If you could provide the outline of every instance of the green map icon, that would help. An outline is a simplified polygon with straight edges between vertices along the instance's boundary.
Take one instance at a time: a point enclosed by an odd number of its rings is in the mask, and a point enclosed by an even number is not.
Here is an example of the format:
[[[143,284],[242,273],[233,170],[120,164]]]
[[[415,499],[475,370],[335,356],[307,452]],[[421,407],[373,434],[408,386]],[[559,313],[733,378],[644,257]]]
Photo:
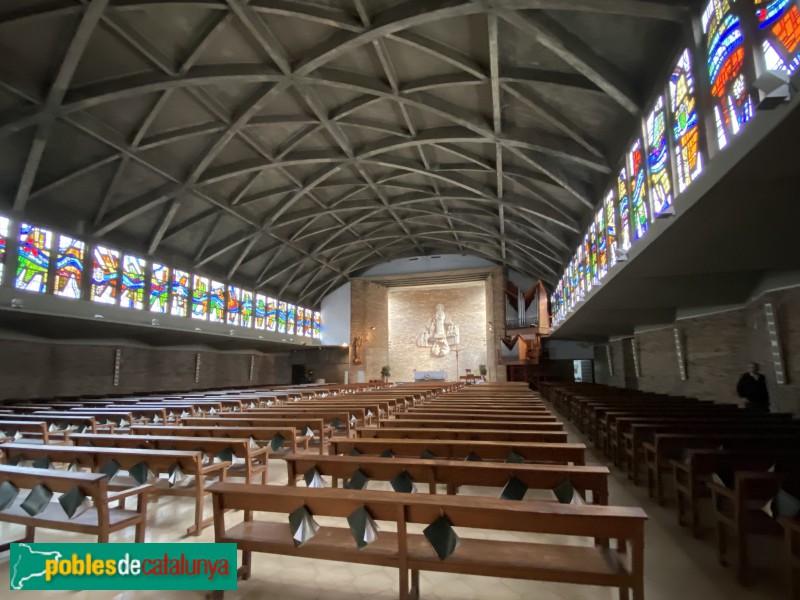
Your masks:
[[[13,590],[25,590],[25,582],[38,578],[44,578],[46,569],[45,565],[47,560],[58,560],[62,558],[61,552],[44,552],[31,549],[29,545],[24,543],[20,543],[16,545],[16,558],[10,566],[10,588]]]

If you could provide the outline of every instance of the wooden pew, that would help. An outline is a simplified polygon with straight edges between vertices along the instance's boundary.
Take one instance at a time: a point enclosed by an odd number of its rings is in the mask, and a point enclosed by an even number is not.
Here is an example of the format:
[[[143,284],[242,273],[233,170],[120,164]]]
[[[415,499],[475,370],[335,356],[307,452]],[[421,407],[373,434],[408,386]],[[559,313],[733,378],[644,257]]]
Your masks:
[[[213,427],[225,430],[231,430],[246,427],[257,427],[278,428],[293,427],[300,434],[296,434],[297,440],[308,437],[304,433],[308,428],[320,437],[320,452],[321,454],[324,440],[332,435],[332,428],[324,423],[322,419],[313,417],[257,418],[248,418],[241,416],[237,418],[195,417],[180,419],[185,427],[201,427],[208,428]]]
[[[99,426],[95,418],[90,415],[85,415],[78,413],[50,413],[24,414],[14,415],[14,421],[40,422],[44,421],[47,425],[49,436],[51,441],[55,438],[61,438],[73,431],[89,432],[96,433],[100,430],[113,431],[115,426]]]
[[[311,436],[298,436],[296,428],[292,426],[282,427],[222,427],[216,426],[204,427],[167,425],[163,426],[146,425],[142,426],[135,425],[130,428],[133,435],[152,436],[173,436],[227,438],[229,437],[253,439],[260,445],[269,446],[276,435],[282,436],[285,440],[281,449],[296,453],[300,444],[307,450]]]
[[[230,464],[226,462],[204,465],[203,460],[203,453],[199,451],[159,450],[114,448],[85,447],[61,445],[39,445],[7,443],[0,445],[7,463],[22,461],[49,459],[52,463],[71,464],[97,472],[113,459],[124,472],[142,462],[146,462],[152,472],[157,476],[168,473],[177,464],[185,475],[194,477],[194,485],[185,487],[179,485],[169,488],[165,479],[159,479],[152,490],[148,491],[148,495],[157,498],[163,495],[187,497],[192,497],[195,501],[195,523],[187,529],[187,534],[199,535],[203,528],[210,524],[210,518],[203,520],[203,503],[209,481],[215,479],[224,480],[226,471]],[[120,482],[111,482],[110,488],[128,488],[136,485],[132,478],[120,477]]]
[[[109,491],[106,477],[102,474],[69,472],[44,469],[0,465],[0,483],[9,482],[21,491],[9,507],[0,511],[0,521],[26,526],[24,538],[0,543],[0,551],[7,551],[12,543],[34,543],[36,528],[49,529],[94,535],[100,543],[108,542],[110,534],[129,527],[135,527],[135,543],[145,543],[147,494],[153,491],[153,484],[139,485],[120,492]],[[69,519],[58,502],[52,502],[39,514],[31,516],[20,507],[27,495],[26,491],[42,484],[55,493],[65,493],[77,487],[94,503],[84,512]],[[132,510],[111,507],[111,503],[122,502],[128,498],[137,498],[136,509]]]
[[[37,421],[17,420],[2,418],[0,421],[0,442],[14,441],[14,435],[18,433],[25,437],[15,441],[34,442],[46,444],[50,443],[48,427],[47,423],[43,421]]]
[[[578,465],[585,465],[585,444],[559,444],[512,442],[445,440],[377,439],[359,439],[335,437],[330,439],[329,454],[350,454],[355,451],[368,455],[378,455],[388,452],[404,457],[420,457],[424,451],[428,451],[437,458],[465,459],[471,454],[475,454],[483,460],[505,461],[512,453],[520,456],[527,462],[542,462],[562,464],[572,463]]]
[[[399,596],[401,600],[420,597],[419,571],[434,571],[616,587],[624,599],[632,589],[634,600],[644,600],[643,554],[645,513],[640,509],[600,506],[575,506],[541,502],[512,502],[490,498],[423,495],[337,489],[307,489],[284,486],[255,486],[244,484],[221,483],[212,487],[215,516],[215,542],[235,543],[242,552],[242,564],[238,575],[246,581],[250,577],[252,551],[397,568],[399,573]],[[285,515],[280,522],[250,520],[228,527],[225,521],[226,510],[265,511],[287,515],[302,506],[318,517],[345,517],[364,507],[375,520],[396,523],[396,532],[382,529],[374,543],[358,550],[348,527],[324,527],[317,536],[301,546],[295,546]],[[461,543],[449,558],[440,560],[422,535],[408,533],[408,524],[429,525],[444,515],[461,532]],[[555,536],[569,536],[571,546],[555,540],[547,544],[472,538],[465,535],[472,528],[503,532],[545,533]],[[574,545],[573,536],[617,539],[617,549]],[[224,592],[216,592],[214,598],[222,598]]]
[[[199,450],[212,459],[228,449],[243,463],[232,462],[227,471],[227,477],[244,477],[247,483],[255,483],[259,476],[263,485],[268,482],[268,469],[269,447],[251,447],[251,438],[195,437],[159,435],[120,435],[98,434],[75,434],[70,436],[70,440],[77,446],[83,446],[117,448],[134,448],[158,450],[185,450],[192,451]]]
[[[242,413],[232,413],[216,415],[213,418],[220,422],[226,419],[239,420],[249,420],[253,421],[264,420],[309,419],[322,419],[326,427],[333,429],[343,429],[347,436],[351,435],[352,428],[365,421],[363,408],[360,415],[356,414],[356,422],[351,422],[350,415],[357,411],[353,409],[349,410],[327,411],[314,409],[293,409],[289,410],[281,408],[263,413],[254,414]],[[332,426],[338,420],[338,426]]]
[[[638,484],[640,468],[643,456],[643,442],[651,441],[658,432],[669,433],[725,433],[775,435],[800,435],[800,422],[761,421],[757,417],[732,420],[707,420],[697,425],[691,423],[677,424],[667,423],[663,424],[641,423],[632,423],[629,432],[624,434],[625,444],[624,462],[627,466],[629,478]]]
[[[729,545],[735,545],[735,554],[732,561],[739,581],[744,584],[748,583],[749,571],[748,536],[755,534],[777,535],[782,534],[782,529],[778,523],[759,508],[772,498],[781,486],[800,484],[800,473],[780,474],[765,472],[736,471],[733,489],[711,481],[707,483],[712,495],[719,562],[726,567],[729,563],[728,550]]]
[[[133,419],[131,423],[145,424],[150,423],[165,423],[167,420],[167,408],[143,407],[135,405],[113,405],[106,408],[88,407],[72,409],[72,412],[91,414],[100,417],[119,411],[123,411],[130,414]]]
[[[425,414],[407,412],[395,414],[395,420],[419,420],[423,419],[428,420],[453,421],[500,421],[509,423],[522,421],[527,422],[535,421],[538,419],[533,415],[529,414],[519,415],[478,415],[467,413],[423,413]],[[540,421],[549,422],[558,422],[548,414]]]
[[[432,428],[443,429],[447,428],[456,429],[487,429],[522,430],[549,431],[556,432],[563,431],[563,424],[559,422],[525,421],[510,421],[470,419],[465,420],[429,418],[409,419],[392,419],[382,422],[381,427],[386,428]]]
[[[371,428],[356,428],[356,437],[364,438],[434,439],[455,440],[511,441],[526,442],[559,443],[566,443],[568,438],[567,432],[560,431],[520,430],[488,429],[464,429],[427,427],[415,428],[393,427],[373,427]]]
[[[351,478],[356,469],[361,469],[370,480],[389,481],[405,470],[417,484],[427,484],[429,493],[436,494],[436,484],[446,484],[448,494],[456,494],[460,486],[503,487],[513,475],[524,482],[530,489],[551,490],[568,480],[586,498],[586,491],[591,491],[593,504],[608,505],[608,469],[604,467],[528,464],[513,464],[493,462],[477,462],[407,458],[397,458],[390,460],[372,456],[322,456],[302,454],[288,454],[283,457],[287,464],[288,485],[294,485],[303,474],[314,468],[322,475],[332,477],[335,488],[339,479],[345,481]]]
[[[778,461],[788,466],[800,467],[800,451],[794,445],[783,449],[771,448],[738,450],[712,449],[688,449],[686,458],[682,460],[671,459],[674,485],[676,492],[678,515],[678,524],[684,525],[687,512],[690,519],[690,525],[695,538],[700,536],[699,501],[710,496],[710,491],[706,483],[715,471],[722,469],[748,471],[765,471]]]
[[[743,450],[752,449],[758,451],[790,450],[800,444],[800,436],[786,435],[770,436],[767,441],[762,434],[751,435],[734,433],[696,434],[674,433],[656,433],[652,442],[644,442],[643,447],[647,472],[647,483],[650,497],[655,497],[660,504],[664,505],[666,498],[663,478],[665,474],[671,475],[673,471],[672,460],[683,460],[685,451],[692,449],[718,449],[721,445],[727,450]]]
[[[791,519],[785,517],[781,517],[777,520],[784,530],[784,534],[787,564],[791,593],[791,597],[795,600],[800,599],[800,522],[797,518]]]

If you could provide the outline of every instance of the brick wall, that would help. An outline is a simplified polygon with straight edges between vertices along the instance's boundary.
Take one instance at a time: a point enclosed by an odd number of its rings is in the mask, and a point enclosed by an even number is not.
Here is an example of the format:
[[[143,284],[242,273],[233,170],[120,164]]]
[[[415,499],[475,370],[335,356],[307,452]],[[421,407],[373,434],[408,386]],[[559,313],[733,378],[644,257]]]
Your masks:
[[[224,387],[290,383],[289,354],[255,354],[254,379],[249,379],[251,353],[201,352],[200,383],[194,383],[196,350],[155,349],[118,345],[64,344],[31,342],[13,339],[4,341],[0,353],[0,399],[137,393]],[[113,386],[113,368],[116,347],[122,350],[119,386]]]
[[[458,285],[414,287],[400,287],[390,289],[388,299],[389,329],[389,360],[393,378],[400,380],[411,380],[415,370],[425,371],[436,370],[446,371],[448,378],[455,379],[458,366],[458,375],[465,375],[465,369],[471,369],[474,373],[478,373],[478,366],[487,362],[486,286],[484,282],[471,282]],[[447,319],[458,326],[460,335],[458,358],[453,351],[444,356],[434,356],[431,348],[418,346],[417,341],[435,314],[437,304],[443,304]]]
[[[721,402],[740,402],[734,390],[739,377],[745,370],[749,361],[758,361],[767,379],[773,410],[800,412],[800,288],[766,294],[743,308],[679,321],[674,326],[680,330],[684,345],[684,354],[687,365],[687,381],[681,381],[675,349],[673,327],[637,333],[636,338],[639,350],[640,376],[636,383],[640,390],[689,396]],[[776,311],[787,382],[786,386],[776,384],[763,306],[765,302],[772,302]],[[611,342],[615,373],[607,382],[613,385],[624,386],[626,375],[624,368],[622,339]],[[605,364],[605,349],[599,346],[594,359]],[[603,364],[601,372],[608,368]]]
[[[360,370],[365,381],[379,378],[382,365],[390,365],[393,380],[410,380],[415,367],[421,370],[446,370],[449,376],[455,376],[455,357],[449,357],[451,364],[442,367],[438,361],[430,365],[424,362],[431,351],[413,346],[414,350],[408,349],[407,358],[398,357],[399,363],[390,357],[389,298],[390,288],[366,279],[352,279],[351,284],[351,341],[349,376],[351,382],[357,381]],[[502,267],[487,270],[487,280],[479,289],[484,299],[483,315],[476,317],[445,298],[443,302],[446,310],[460,326],[463,340],[465,326],[479,328],[482,334],[470,334],[471,339],[481,339],[484,354],[472,356],[469,349],[463,362],[464,354],[459,354],[459,365],[462,375],[465,368],[477,369],[478,364],[487,364],[489,379],[493,381],[506,381],[505,367],[498,369],[497,358],[505,323],[505,311],[503,286],[504,280]],[[418,334],[433,315],[436,303],[440,301],[433,299],[422,304],[407,323],[397,323],[392,334],[392,352],[399,351],[401,342],[395,342],[394,331],[403,338],[408,337],[415,341]],[[352,344],[355,337],[363,338],[362,365],[353,365],[354,353]],[[477,306],[479,302],[476,296],[469,302]],[[391,288],[392,292],[403,288]],[[411,351],[416,359],[411,359]]]
[[[313,380],[324,379],[326,383],[343,383],[348,364],[349,348],[341,347],[318,347],[313,349],[297,350],[291,353],[291,364],[304,364],[307,372],[313,371]]]

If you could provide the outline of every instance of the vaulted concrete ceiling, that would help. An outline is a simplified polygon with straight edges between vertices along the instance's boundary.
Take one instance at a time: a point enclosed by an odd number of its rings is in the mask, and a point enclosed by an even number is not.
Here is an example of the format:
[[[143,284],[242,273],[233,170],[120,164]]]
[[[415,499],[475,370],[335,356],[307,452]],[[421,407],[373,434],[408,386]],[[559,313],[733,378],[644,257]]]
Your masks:
[[[216,277],[230,278],[311,305],[351,274],[395,257],[453,252],[478,255],[548,282],[555,281],[572,252],[654,85],[665,79],[690,11],[675,0],[411,0],[226,0],[4,0],[0,5],[0,209]]]

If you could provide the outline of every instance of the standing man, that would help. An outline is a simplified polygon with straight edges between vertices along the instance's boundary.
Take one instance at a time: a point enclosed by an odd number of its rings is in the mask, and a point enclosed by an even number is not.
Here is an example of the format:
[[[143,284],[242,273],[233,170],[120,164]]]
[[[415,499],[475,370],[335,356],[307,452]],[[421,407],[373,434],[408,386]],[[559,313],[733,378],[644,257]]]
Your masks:
[[[749,364],[748,371],[741,376],[737,385],[737,392],[738,396],[747,400],[746,407],[761,412],[769,412],[769,398],[764,375],[759,372],[759,363],[753,362]]]

